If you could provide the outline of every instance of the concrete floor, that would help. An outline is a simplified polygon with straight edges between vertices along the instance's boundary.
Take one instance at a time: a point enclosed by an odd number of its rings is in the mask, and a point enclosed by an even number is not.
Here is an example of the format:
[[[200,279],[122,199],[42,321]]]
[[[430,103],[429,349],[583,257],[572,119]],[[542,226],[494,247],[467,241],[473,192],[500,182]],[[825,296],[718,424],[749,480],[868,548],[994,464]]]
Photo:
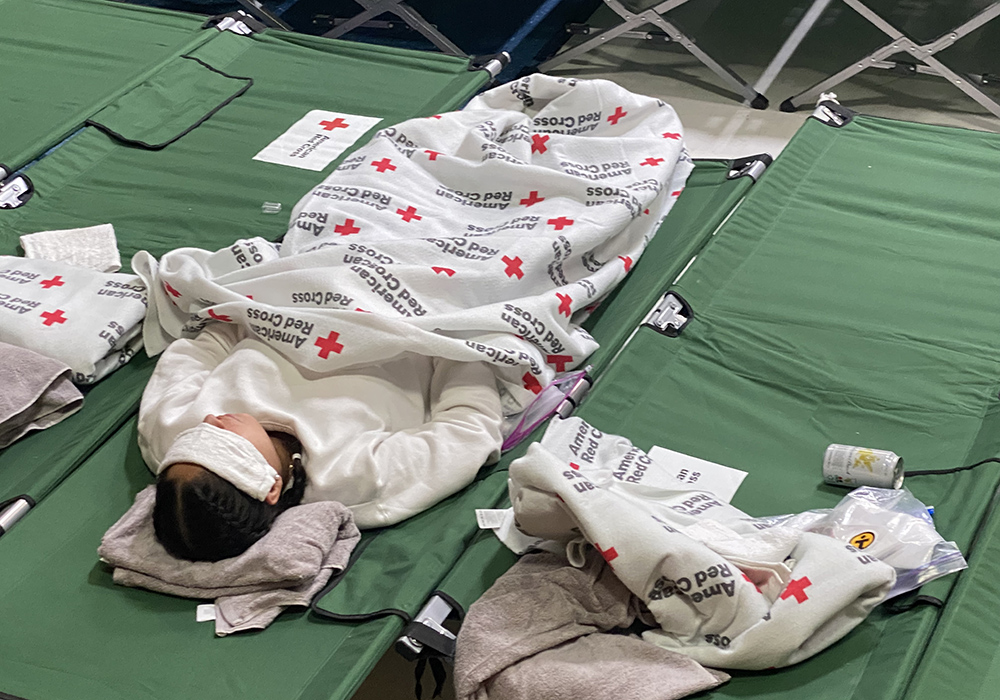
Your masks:
[[[766,110],[752,110],[724,88],[715,75],[679,47],[657,42],[626,39],[615,41],[551,71],[552,75],[610,79],[633,91],[659,97],[674,106],[685,127],[687,145],[695,158],[730,158],[766,152],[776,156],[809,115],[809,109],[787,115],[776,108],[785,99],[813,85],[871,48],[819,46],[814,42],[803,42],[801,54],[796,55],[767,91],[772,106]],[[897,119],[991,131],[1000,131],[1000,118],[994,117],[943,79],[931,76],[906,77],[880,70],[868,70],[835,90],[841,103],[861,113]],[[360,700],[409,700],[414,697],[413,666],[390,650],[354,696]],[[748,61],[735,63],[730,66],[752,84],[757,80],[784,37],[776,37],[770,52],[758,45]],[[603,10],[594,17],[594,24],[608,24],[613,19]],[[433,682],[428,671],[424,681],[424,697],[429,697]],[[454,690],[448,685],[443,698],[454,698]],[[822,61],[810,60],[817,51],[825,53]],[[990,93],[1000,100],[1000,89]],[[824,72],[816,64],[829,66]]]

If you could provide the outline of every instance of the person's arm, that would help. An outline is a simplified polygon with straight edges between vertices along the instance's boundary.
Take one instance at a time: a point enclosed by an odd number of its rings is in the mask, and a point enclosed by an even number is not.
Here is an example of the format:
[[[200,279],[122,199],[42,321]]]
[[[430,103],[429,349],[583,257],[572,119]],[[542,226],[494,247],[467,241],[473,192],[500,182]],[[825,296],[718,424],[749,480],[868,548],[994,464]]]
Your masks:
[[[198,394],[210,374],[230,353],[233,347],[242,337],[240,330],[234,325],[213,322],[193,339],[178,339],[171,343],[161,356],[144,391],[140,405],[138,420],[139,445],[143,456],[150,469],[157,474],[160,462],[169,446],[162,444],[162,436],[173,432],[165,428]]]
[[[435,359],[430,391],[431,418],[422,426],[390,434],[371,450],[372,470],[379,484],[379,496],[366,510],[362,520],[378,519],[378,524],[392,524],[423,510],[470,483],[482,465],[498,458],[502,440],[501,432],[502,410],[494,372],[484,363],[466,363]]]

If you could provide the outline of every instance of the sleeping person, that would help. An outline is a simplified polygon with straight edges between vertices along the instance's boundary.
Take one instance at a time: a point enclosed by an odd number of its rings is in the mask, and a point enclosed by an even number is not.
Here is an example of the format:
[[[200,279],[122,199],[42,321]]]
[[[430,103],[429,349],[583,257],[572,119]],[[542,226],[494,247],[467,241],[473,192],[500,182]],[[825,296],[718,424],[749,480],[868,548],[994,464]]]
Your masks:
[[[425,509],[471,482],[480,467],[500,456],[502,411],[494,374],[485,363],[461,363],[408,352],[382,364],[329,374],[316,374],[298,368],[272,348],[233,324],[213,323],[194,338],[175,340],[162,355],[142,397],[138,425],[140,450],[148,466],[158,476],[153,520],[157,538],[174,557],[198,561],[215,561],[240,554],[266,534],[277,515],[297,503],[336,500],[351,508],[359,528],[394,524]]]

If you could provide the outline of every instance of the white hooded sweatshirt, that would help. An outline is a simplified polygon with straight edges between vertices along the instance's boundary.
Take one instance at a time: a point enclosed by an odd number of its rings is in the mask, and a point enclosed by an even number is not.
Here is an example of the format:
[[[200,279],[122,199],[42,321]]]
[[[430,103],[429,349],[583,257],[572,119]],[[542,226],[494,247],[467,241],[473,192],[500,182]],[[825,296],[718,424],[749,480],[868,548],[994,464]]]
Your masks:
[[[498,459],[501,442],[501,407],[494,374],[484,363],[461,363],[408,353],[380,365],[321,375],[304,372],[264,343],[227,324],[211,324],[195,338],[175,340],[162,355],[142,397],[138,426],[140,451],[151,470],[158,474],[167,451],[178,434],[201,423],[207,414],[248,413],[267,429],[295,434],[303,446],[303,460],[308,479],[304,502],[334,500],[350,507],[360,528],[393,524],[422,511],[471,482],[481,465]]]

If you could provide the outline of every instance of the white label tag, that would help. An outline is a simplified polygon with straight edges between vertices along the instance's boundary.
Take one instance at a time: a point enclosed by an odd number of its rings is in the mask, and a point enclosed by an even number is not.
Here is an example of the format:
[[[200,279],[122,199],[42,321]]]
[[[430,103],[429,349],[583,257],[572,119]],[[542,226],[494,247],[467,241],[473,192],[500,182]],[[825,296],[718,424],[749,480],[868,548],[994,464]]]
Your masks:
[[[506,510],[488,509],[476,509],[476,515],[477,521],[480,529],[495,529],[500,527],[504,521]]]
[[[729,504],[748,472],[717,464],[658,446],[654,446],[648,453],[649,457],[671,473],[678,482],[688,487],[708,491]]]
[[[315,171],[321,171],[382,119],[313,109],[280,136],[255,155],[252,159]]]
[[[202,604],[197,606],[196,611],[196,621],[199,622],[214,621],[216,618],[215,604]]]

